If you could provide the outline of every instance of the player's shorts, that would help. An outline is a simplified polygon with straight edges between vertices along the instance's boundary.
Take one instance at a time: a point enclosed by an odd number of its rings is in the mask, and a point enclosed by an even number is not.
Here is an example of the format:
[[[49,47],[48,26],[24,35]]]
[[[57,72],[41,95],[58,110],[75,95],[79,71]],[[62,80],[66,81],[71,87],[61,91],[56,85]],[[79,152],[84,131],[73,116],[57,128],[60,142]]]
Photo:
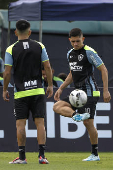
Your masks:
[[[66,102],[67,102],[71,105],[72,109],[76,111],[76,112],[81,114],[85,113],[89,113],[90,114],[90,118],[88,119],[94,119],[95,112],[96,108],[96,105],[99,99],[99,97],[88,97],[87,103],[82,107],[81,108],[77,108],[72,106],[69,100],[69,97],[65,97],[67,98],[61,99]]]
[[[45,117],[46,107],[45,95],[35,95],[33,96],[25,97],[17,99],[14,100],[14,107],[15,109],[14,114],[16,118],[16,120],[21,119],[28,119],[29,117],[30,112],[32,113],[33,121],[36,118],[43,118]]]

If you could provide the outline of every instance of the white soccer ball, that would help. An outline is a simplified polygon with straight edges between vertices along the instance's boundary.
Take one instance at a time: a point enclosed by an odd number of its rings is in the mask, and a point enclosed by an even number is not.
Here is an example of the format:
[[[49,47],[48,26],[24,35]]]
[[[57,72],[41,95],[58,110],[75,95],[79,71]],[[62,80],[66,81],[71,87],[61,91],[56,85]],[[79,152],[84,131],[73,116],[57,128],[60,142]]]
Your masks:
[[[70,94],[69,96],[69,100],[72,106],[77,107],[77,108],[82,107],[86,104],[87,100],[87,95],[83,90],[75,89],[77,90],[73,90]]]

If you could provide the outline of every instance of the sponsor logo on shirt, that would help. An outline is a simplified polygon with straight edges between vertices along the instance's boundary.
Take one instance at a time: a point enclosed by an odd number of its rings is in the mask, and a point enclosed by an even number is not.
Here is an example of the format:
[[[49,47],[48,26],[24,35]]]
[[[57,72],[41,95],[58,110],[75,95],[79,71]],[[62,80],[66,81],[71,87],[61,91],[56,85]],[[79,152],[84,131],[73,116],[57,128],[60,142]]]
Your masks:
[[[82,71],[83,66],[79,66],[78,67],[77,62],[71,62],[69,63],[70,65],[70,69],[73,71]]]
[[[71,56],[70,54],[70,58],[73,58],[72,54]]]
[[[31,89],[37,87],[37,80],[33,80],[33,82],[31,79],[30,81],[24,82],[24,85],[25,89]]]

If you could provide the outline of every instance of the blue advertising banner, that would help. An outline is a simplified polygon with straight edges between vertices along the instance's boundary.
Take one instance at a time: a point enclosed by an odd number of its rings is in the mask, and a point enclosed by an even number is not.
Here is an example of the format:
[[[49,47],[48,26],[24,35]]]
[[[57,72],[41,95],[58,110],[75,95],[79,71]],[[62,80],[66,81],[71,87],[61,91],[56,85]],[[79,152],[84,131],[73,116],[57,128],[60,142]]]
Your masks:
[[[46,151],[51,152],[55,151],[56,152],[69,152],[84,151],[88,151],[91,149],[90,144],[89,137],[85,127],[82,122],[74,122],[71,118],[67,118],[62,116],[60,116],[53,111],[53,106],[55,102],[53,98],[53,96],[51,99],[47,99],[46,104],[46,115],[45,122],[47,134],[47,139],[46,144],[47,146]],[[10,152],[18,151],[18,148],[16,136],[16,126],[13,107],[13,88],[9,88],[10,97],[10,101],[8,102],[3,101],[2,96],[2,87],[0,87],[0,121],[0,151],[12,151]],[[101,94],[101,96],[97,104],[95,116],[94,120],[94,124],[98,131],[99,149],[99,151],[103,151],[105,152],[109,151],[113,151],[112,142],[113,144],[112,130],[113,132],[113,123],[112,125],[113,116],[112,111],[113,105],[112,98],[110,102],[111,103],[104,103],[103,101],[102,88],[100,88]],[[39,151],[38,150],[37,137],[37,133],[36,128],[31,116],[30,117],[28,121],[27,119],[26,126],[26,151],[31,152]],[[61,98],[63,98],[70,94],[70,92],[74,89],[72,88],[66,88],[63,92],[61,96]],[[109,90],[111,94],[112,97],[113,95],[113,88],[109,88]],[[58,88],[54,88],[54,93],[57,89]]]

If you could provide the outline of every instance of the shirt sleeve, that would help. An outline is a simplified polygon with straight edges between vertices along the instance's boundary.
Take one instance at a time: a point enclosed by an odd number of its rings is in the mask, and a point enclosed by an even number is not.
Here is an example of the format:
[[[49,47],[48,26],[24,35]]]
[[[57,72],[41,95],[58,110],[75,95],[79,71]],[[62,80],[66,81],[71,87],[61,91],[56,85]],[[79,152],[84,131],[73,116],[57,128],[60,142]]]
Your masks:
[[[5,65],[9,65],[12,66],[13,64],[13,59],[11,54],[7,52],[5,54]]]
[[[3,73],[4,71],[4,62],[2,58],[0,58],[0,73]]]
[[[70,52],[74,49],[70,49],[72,50],[69,50],[67,54],[67,59],[69,63],[69,56]]]
[[[95,53],[92,51],[88,51],[87,53],[88,61],[97,68],[103,64],[103,62],[100,57],[99,57],[97,53]]]
[[[67,59],[69,63],[69,51],[67,54]]]
[[[42,62],[44,62],[48,60],[49,60],[49,58],[45,48],[43,48],[42,51],[41,58]]]

